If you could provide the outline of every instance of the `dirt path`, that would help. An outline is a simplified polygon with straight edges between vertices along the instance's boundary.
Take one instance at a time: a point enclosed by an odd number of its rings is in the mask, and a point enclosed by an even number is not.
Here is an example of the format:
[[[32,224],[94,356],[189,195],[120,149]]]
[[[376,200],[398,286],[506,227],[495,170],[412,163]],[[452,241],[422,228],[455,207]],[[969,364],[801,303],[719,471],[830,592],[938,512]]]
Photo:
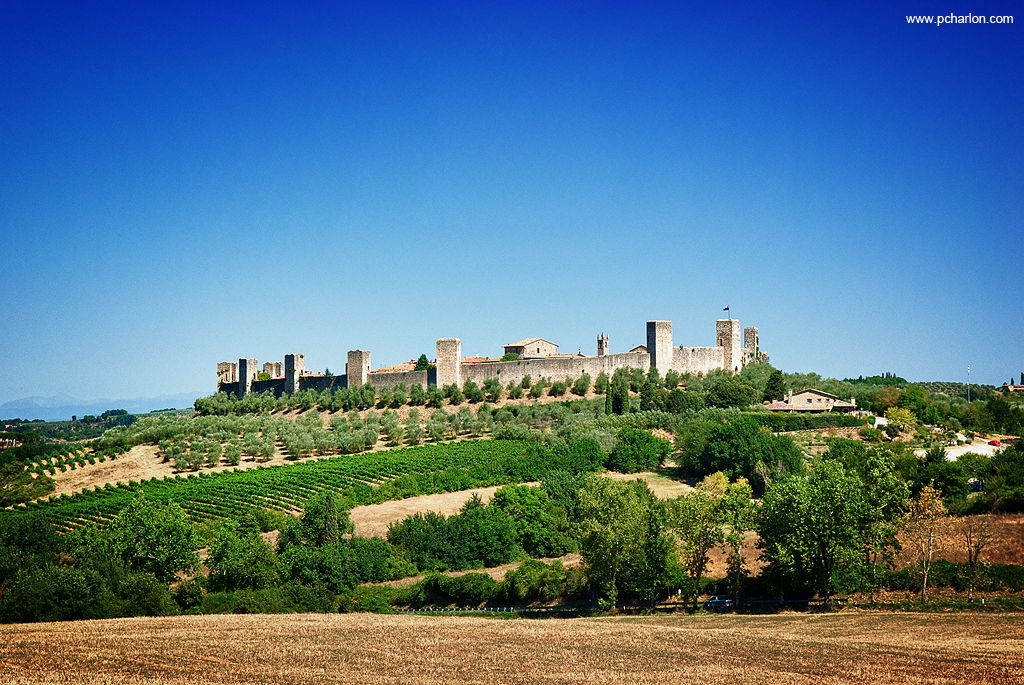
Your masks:
[[[443,572],[442,575],[450,577],[457,577],[472,573],[483,573],[488,575],[496,581],[502,581],[508,571],[518,568],[524,561],[517,561],[494,567],[457,571],[451,571]],[[422,574],[394,580],[375,583],[367,583],[367,585],[376,585],[400,588],[413,586],[429,574]],[[581,555],[577,553],[572,553],[560,557],[546,558],[538,560],[548,563],[555,561],[561,562],[565,568],[569,568],[582,565]]]

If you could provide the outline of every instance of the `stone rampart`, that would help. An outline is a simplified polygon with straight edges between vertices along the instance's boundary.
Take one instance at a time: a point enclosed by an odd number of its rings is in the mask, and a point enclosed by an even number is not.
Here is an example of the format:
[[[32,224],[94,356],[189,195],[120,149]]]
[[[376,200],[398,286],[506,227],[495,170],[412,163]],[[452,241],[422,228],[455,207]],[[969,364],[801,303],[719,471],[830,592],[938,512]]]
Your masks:
[[[617,368],[640,368],[646,372],[650,366],[650,355],[643,353],[620,353],[594,357],[571,357],[541,358],[502,362],[489,362],[462,364],[461,368],[463,381],[472,380],[479,384],[489,378],[498,378],[505,386],[511,381],[518,382],[528,375],[535,381],[543,377],[554,380],[574,379],[585,373],[595,379],[602,371],[611,376]]]
[[[403,371],[379,373],[373,373],[369,374],[368,381],[373,387],[378,389],[386,387],[391,387],[399,385],[403,385],[407,386],[418,385],[426,389],[428,385],[428,371]]]
[[[468,379],[480,384],[490,378],[498,378],[504,386],[527,377],[557,380],[574,379],[585,373],[595,379],[602,371],[610,376],[619,368],[636,368],[646,372],[653,364],[663,376],[669,369],[681,373],[706,373],[719,368],[737,372],[744,364],[766,357],[759,349],[758,331],[756,327],[741,328],[737,319],[718,319],[716,323],[716,347],[675,347],[672,342],[672,321],[647,321],[647,351],[608,354],[608,338],[602,333],[598,340],[598,356],[572,356],[542,357],[503,362],[462,362],[460,340],[456,338],[439,338],[436,342],[436,368],[429,371],[405,371],[371,373],[370,352],[366,350],[350,350],[347,357],[346,374],[337,376],[305,376],[304,356],[300,354],[286,355],[283,367],[284,377],[265,381],[256,381],[256,359],[245,359],[217,364],[218,390],[242,397],[247,391],[260,392],[270,390],[277,395],[308,389],[320,391],[369,384],[378,389],[395,386],[461,385]],[[270,371],[278,372],[280,361],[266,364]]]
[[[724,351],[722,347],[679,347],[674,350],[672,368],[679,373],[706,373],[712,370],[722,369],[724,365]]]
[[[304,376],[299,379],[299,390],[313,390],[319,392],[326,390],[336,391],[336,390],[347,386],[347,380],[346,375],[318,376]]]

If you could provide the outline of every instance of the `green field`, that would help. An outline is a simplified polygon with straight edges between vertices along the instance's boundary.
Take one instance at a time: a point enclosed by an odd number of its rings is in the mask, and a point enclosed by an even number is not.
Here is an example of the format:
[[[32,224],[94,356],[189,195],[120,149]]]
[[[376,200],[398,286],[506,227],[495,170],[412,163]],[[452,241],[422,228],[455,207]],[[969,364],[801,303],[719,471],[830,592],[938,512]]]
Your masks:
[[[61,528],[110,519],[133,498],[142,495],[155,500],[176,501],[196,521],[238,516],[253,508],[296,510],[310,497],[325,489],[332,489],[355,505],[409,496],[528,480],[542,475],[545,464],[526,458],[528,443],[490,440],[429,445],[354,455],[346,455],[301,463],[218,473],[182,475],[160,479],[113,484],[76,494],[19,506],[2,516],[16,516],[23,512],[37,512]]]

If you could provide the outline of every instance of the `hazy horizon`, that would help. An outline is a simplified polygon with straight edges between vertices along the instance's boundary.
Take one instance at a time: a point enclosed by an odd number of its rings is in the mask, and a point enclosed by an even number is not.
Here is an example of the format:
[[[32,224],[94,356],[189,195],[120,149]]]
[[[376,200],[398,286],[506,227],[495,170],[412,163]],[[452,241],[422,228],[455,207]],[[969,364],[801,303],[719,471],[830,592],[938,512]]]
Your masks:
[[[309,369],[343,373],[347,349],[370,349],[374,368],[433,354],[436,337],[460,337],[464,355],[500,355],[503,344],[534,335],[559,343],[560,351],[594,353],[597,333],[606,332],[615,352],[643,343],[646,319],[672,319],[675,345],[710,346],[724,305],[746,326],[759,326],[763,348],[779,369],[842,378],[893,372],[910,380],[967,381],[998,385],[1024,372],[1024,282],[1018,258],[1024,244],[1023,15],[1013,25],[912,26],[892,3],[745,8],[742,12],[664,4],[578,7],[418,5],[232,9],[185,4],[172,6],[11,7],[0,30],[5,88],[0,89],[0,222],[6,239],[0,262],[7,325],[0,332],[0,404],[26,396],[154,397],[214,388],[216,363],[245,356],[273,362],[303,352]],[[1015,14],[1007,2],[970,7],[977,14]]]

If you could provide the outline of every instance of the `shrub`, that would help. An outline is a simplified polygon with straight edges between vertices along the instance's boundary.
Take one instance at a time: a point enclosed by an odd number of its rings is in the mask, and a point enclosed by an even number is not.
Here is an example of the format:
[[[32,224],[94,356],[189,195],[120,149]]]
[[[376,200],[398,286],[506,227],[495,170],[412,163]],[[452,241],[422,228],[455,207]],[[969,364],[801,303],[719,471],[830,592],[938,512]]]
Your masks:
[[[649,432],[629,427],[624,427],[617,434],[617,444],[608,456],[605,464],[608,469],[625,473],[633,473],[657,468],[671,451],[671,444],[666,440],[655,437]]]

